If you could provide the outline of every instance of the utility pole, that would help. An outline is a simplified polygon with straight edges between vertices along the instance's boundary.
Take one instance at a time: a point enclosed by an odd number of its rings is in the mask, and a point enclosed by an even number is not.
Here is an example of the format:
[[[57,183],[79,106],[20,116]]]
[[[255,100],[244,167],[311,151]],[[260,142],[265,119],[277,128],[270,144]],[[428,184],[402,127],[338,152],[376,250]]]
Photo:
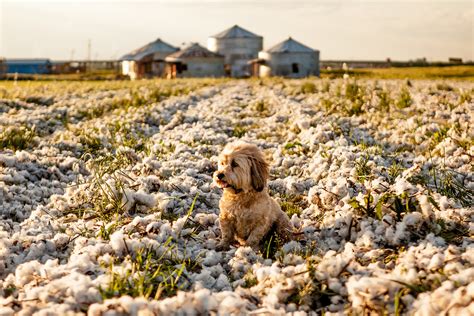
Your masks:
[[[91,59],[91,39],[88,39],[88,51],[87,58],[89,62]]]
[[[86,67],[86,73],[89,69],[90,71],[91,65],[91,39],[88,39],[88,58],[87,56],[88,62],[87,61],[88,67]]]

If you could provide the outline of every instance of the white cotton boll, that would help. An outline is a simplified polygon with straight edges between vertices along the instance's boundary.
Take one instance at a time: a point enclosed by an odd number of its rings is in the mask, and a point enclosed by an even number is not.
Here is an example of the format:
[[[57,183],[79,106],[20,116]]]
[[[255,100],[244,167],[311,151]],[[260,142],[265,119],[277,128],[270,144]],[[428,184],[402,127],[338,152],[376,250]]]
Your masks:
[[[285,254],[287,254],[291,252],[297,252],[301,250],[301,246],[298,242],[294,241],[291,241],[283,245],[282,250]]]
[[[36,260],[33,260],[19,265],[15,270],[15,285],[21,287],[25,285],[34,280],[35,275],[38,275],[41,268],[41,264]]]
[[[216,214],[211,214],[199,213],[195,215],[194,220],[198,222],[200,224],[204,226],[206,226],[213,225],[218,218],[218,215]]]
[[[7,154],[3,154],[1,155],[0,156],[0,162],[7,167],[14,167],[17,162],[17,158],[13,156]]]
[[[221,274],[225,273],[225,272],[223,268],[220,264],[218,264],[214,266],[206,267],[206,268],[209,272],[214,278],[218,278]]]
[[[161,185],[161,181],[160,181],[159,177],[158,177],[154,175],[150,175],[140,180],[142,184],[141,188],[145,190],[147,192],[156,192],[160,189]]]
[[[444,255],[439,253],[437,254],[435,254],[431,259],[429,264],[427,268],[430,270],[438,269],[442,267],[444,263]]]
[[[108,266],[114,262],[114,257],[112,256],[108,253],[107,253],[97,258],[97,260],[98,262],[105,266]]]
[[[83,272],[91,271],[94,269],[95,263],[92,261],[89,253],[84,253],[80,254],[72,254],[69,261],[68,267],[72,269],[76,269]],[[95,262],[95,257],[94,260]]]
[[[167,193],[160,192],[158,193],[157,193],[155,197],[158,202],[158,206],[160,210],[165,210],[168,208],[168,204],[172,203],[173,200],[172,199]]]
[[[421,213],[417,212],[411,212],[413,213],[409,213],[404,216],[403,221],[406,225],[412,227],[416,227],[423,221],[423,217]]]
[[[401,243],[409,239],[409,232],[407,232],[407,228],[405,223],[403,222],[398,222],[396,225],[396,229],[394,233],[393,240],[394,243],[397,244]],[[389,229],[387,229],[387,232],[389,232]]]
[[[286,306],[286,311],[287,313],[291,313],[291,315],[295,315],[295,313],[297,310],[297,305],[295,303],[291,303]],[[306,313],[305,314],[306,316]]]
[[[154,195],[150,194],[147,193],[142,190],[138,190],[140,191],[135,192],[133,197],[134,197],[135,202],[139,204],[144,205],[148,207],[152,207],[156,205],[156,199]]]
[[[2,306],[4,307],[0,307],[0,316],[11,316],[15,315],[15,310],[10,307],[6,306]]]
[[[216,281],[212,276],[209,270],[202,270],[200,274],[195,275],[195,279],[194,279],[196,283],[200,283],[204,288],[206,288],[210,289],[215,285]]]
[[[418,191],[417,190],[415,186],[414,186],[404,178],[398,177],[393,185],[394,190],[397,195],[400,195],[406,192],[409,194],[413,194]]]
[[[172,234],[173,231],[170,223],[168,222],[164,223],[160,226],[160,231],[158,235],[157,241],[161,242],[165,242]]]
[[[53,241],[56,246],[56,248],[62,248],[66,246],[69,242],[70,241],[70,237],[66,234],[62,233],[58,233],[53,237]]]
[[[217,305],[218,304],[216,300],[213,296],[210,290],[204,288],[199,290],[194,293],[194,299],[193,301],[194,305],[200,313],[206,314],[210,311],[216,309]]]
[[[260,282],[264,281],[267,277],[276,276],[280,274],[281,273],[281,269],[275,264],[272,264],[272,266],[268,267],[267,266],[258,268],[254,272],[258,282]]]
[[[59,168],[62,169],[71,170],[74,164],[76,163],[80,163],[80,162],[77,158],[71,157],[67,157],[64,161],[59,164]]]
[[[257,258],[255,253],[254,250],[250,247],[240,247],[236,250],[235,255],[235,257],[248,260],[249,261],[253,261]]]
[[[300,228],[301,226],[301,221],[297,214],[293,214],[290,220],[292,224],[295,228]]]
[[[374,245],[373,240],[375,236],[373,232],[371,231],[365,231],[356,241],[356,245],[362,247],[371,247]]]
[[[128,188],[124,188],[121,192],[122,194],[122,198],[121,202],[125,211],[129,211],[135,204],[134,193],[134,191]]]
[[[474,222],[470,222],[468,225],[469,233],[470,236],[474,235]]]
[[[434,246],[439,247],[444,247],[446,244],[445,240],[442,237],[436,236],[432,233],[429,233],[425,238],[426,241],[430,243]]]
[[[224,274],[221,274],[217,279],[215,285],[214,284],[215,289],[219,291],[226,290],[231,290],[231,285],[230,285],[228,277]]]
[[[340,293],[341,287],[342,289],[342,284],[340,283],[338,279],[334,278],[330,278],[328,281],[328,288],[337,293]]]
[[[217,265],[220,261],[222,257],[222,254],[213,250],[209,250],[211,251],[206,252],[206,257],[203,259],[202,264],[206,266],[213,266]]]
[[[224,293],[228,293],[222,301],[220,302],[218,310],[218,314],[221,315],[227,315],[244,312],[245,310],[246,301],[242,299],[235,294],[231,292],[221,292]]]
[[[319,188],[315,186],[311,188],[308,193],[308,202],[316,205],[319,200]]]
[[[192,177],[196,177],[198,173],[198,171],[197,170],[192,168],[187,168],[189,169],[186,169],[184,173],[189,176]]]
[[[114,251],[118,256],[122,256],[126,254],[125,237],[125,236],[121,230],[114,232],[110,237],[110,243],[109,243]]]
[[[448,198],[445,196],[441,196],[441,197],[438,202],[438,204],[440,208],[442,211],[446,211],[450,206],[450,204]]]
[[[384,178],[376,178],[378,179],[374,179],[370,184],[370,188],[371,186],[372,190],[383,192],[386,191],[389,186],[389,185],[385,180],[384,182]]]
[[[263,298],[263,304],[269,307],[274,309],[278,306],[279,300],[278,294],[274,292],[276,291],[272,291]],[[274,289],[273,287],[271,290]]]
[[[162,224],[162,222],[160,221],[156,222],[152,222],[147,225],[145,230],[146,230],[147,233],[157,233],[159,230]]]
[[[463,252],[462,252],[461,256],[463,260],[467,260],[466,261],[471,263],[472,265],[474,262],[474,249],[473,247],[469,247]]]
[[[304,260],[301,256],[291,253],[290,253],[286,255],[285,255],[282,261],[283,264],[286,265],[296,265],[301,263],[305,261]]]
[[[423,214],[426,218],[431,218],[433,215],[433,211],[431,203],[429,201],[427,196],[425,195],[420,195],[418,198],[421,210]]]
[[[471,283],[474,278],[474,267],[469,267],[471,268],[464,269],[460,268],[459,271],[460,269],[459,273],[455,274],[450,277],[450,280],[454,282],[457,282],[463,285],[467,285]]]
[[[186,222],[186,217],[180,217],[173,223],[172,227],[174,232],[179,233],[183,228]]]
[[[309,119],[305,118],[299,118],[295,123],[296,126],[301,130],[306,130],[311,127],[310,126],[311,123]]]

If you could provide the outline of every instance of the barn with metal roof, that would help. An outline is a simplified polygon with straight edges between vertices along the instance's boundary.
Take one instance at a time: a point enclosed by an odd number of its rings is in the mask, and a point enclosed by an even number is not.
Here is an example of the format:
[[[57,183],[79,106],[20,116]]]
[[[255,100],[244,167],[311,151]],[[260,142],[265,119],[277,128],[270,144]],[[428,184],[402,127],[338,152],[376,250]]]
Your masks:
[[[187,47],[166,57],[165,60],[167,65],[166,72],[168,78],[187,77],[221,77],[225,75],[224,70],[224,56],[210,51],[197,43],[193,43]]]
[[[235,77],[246,77],[251,75],[251,68],[247,61],[257,58],[258,54],[263,48],[263,37],[255,34],[237,25],[234,26],[208,38],[208,50],[221,54],[225,57],[225,62],[226,74]]]
[[[163,77],[165,73],[165,58],[169,55],[179,50],[180,49],[165,42],[158,38],[158,39],[123,56],[120,59],[122,63],[122,74],[127,75],[133,80],[134,79],[154,77]]]
[[[6,73],[32,74],[51,74],[52,64],[49,59],[6,59],[4,63],[6,67]]]
[[[276,45],[265,51],[259,52],[258,59],[253,62],[260,63],[259,72],[261,77],[272,76],[280,76],[294,78],[306,77],[312,75],[319,76],[320,72],[319,61],[320,52],[305,45],[289,37],[288,39]]]

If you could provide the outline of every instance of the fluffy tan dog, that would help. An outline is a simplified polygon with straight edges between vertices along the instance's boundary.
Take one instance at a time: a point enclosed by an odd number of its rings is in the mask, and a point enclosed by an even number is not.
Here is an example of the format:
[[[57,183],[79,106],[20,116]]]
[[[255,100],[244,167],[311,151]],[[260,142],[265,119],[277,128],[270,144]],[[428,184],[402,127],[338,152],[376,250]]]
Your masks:
[[[227,144],[219,158],[218,169],[214,174],[213,178],[216,185],[223,189],[223,195],[220,201],[220,223],[222,234],[222,240],[217,246],[217,250],[224,250],[229,248],[230,244],[236,240],[242,245],[249,246],[256,250],[264,237],[273,227],[282,240],[289,240],[292,236],[293,228],[287,214],[283,212],[277,202],[269,196],[267,188],[267,181],[269,174],[269,168],[261,151],[255,145],[242,142]]]

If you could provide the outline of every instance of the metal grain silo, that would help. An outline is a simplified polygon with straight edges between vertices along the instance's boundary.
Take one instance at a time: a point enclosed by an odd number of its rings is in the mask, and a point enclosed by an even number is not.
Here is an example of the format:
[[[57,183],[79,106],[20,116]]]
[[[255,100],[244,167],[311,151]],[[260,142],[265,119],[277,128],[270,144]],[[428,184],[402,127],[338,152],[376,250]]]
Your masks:
[[[263,48],[263,37],[255,34],[236,25],[213,36],[209,37],[208,42],[208,49],[213,52],[219,53],[225,57],[226,74],[235,77],[247,77],[251,75],[251,68],[248,62],[253,59],[257,58],[258,54]]]
[[[294,40],[291,37],[286,40],[265,51],[259,52],[257,61],[260,65],[259,72],[261,77],[272,76],[280,76],[294,78],[299,78],[312,75],[319,76],[320,72],[319,61],[319,50],[315,50],[304,45]]]

